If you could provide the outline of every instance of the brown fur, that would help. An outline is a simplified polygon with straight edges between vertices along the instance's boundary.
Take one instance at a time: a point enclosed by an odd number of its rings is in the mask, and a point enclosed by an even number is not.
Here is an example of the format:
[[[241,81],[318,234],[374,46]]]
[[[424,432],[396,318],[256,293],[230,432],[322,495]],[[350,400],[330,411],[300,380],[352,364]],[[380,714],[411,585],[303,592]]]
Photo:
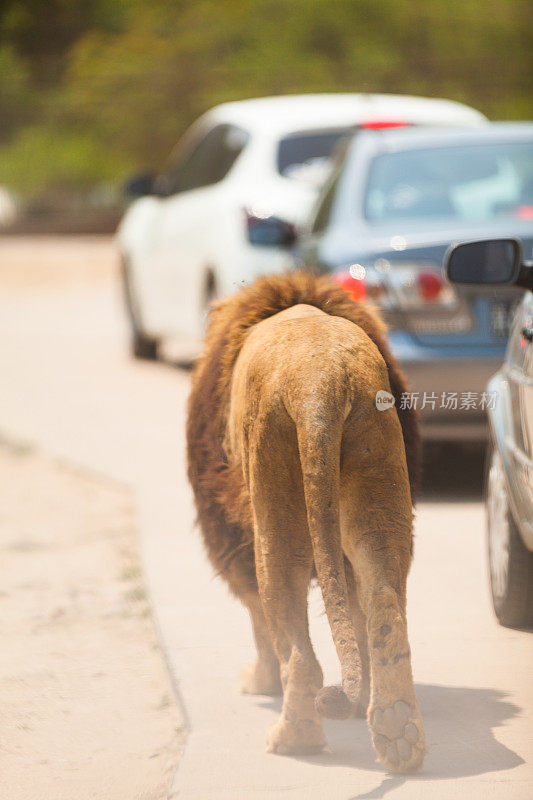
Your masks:
[[[369,718],[378,755],[387,766],[409,769],[419,764],[423,753],[423,733],[412,686],[405,620],[405,582],[412,551],[410,498],[420,477],[420,443],[415,412],[400,407],[401,394],[408,388],[387,346],[384,326],[374,310],[355,302],[329,279],[296,273],[261,279],[213,308],[203,353],[194,372],[187,427],[189,473],[207,553],[213,565],[250,611],[259,658],[243,675],[242,690],[252,692],[279,691],[279,663],[285,692],[283,717],[269,737],[269,748],[278,752],[322,747],[323,736],[314,705],[325,716],[344,716],[351,707],[367,708],[372,670],[372,700]],[[322,675],[308,639],[306,611],[302,604],[316,568],[343,673],[343,692],[321,689]],[[376,412],[374,400],[377,388],[390,389],[396,400],[396,410]]]

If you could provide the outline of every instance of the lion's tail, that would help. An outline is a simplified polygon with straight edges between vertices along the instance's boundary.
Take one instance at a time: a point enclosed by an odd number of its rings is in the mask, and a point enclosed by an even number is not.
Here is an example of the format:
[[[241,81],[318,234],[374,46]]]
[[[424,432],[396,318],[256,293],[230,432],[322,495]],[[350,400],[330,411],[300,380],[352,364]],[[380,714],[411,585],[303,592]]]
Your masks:
[[[349,612],[348,593],[341,539],[339,516],[340,485],[340,452],[343,419],[331,419],[328,423],[328,412],[323,409],[323,413],[313,413],[310,418],[297,422],[298,440],[309,528],[312,542],[316,570],[334,642],[341,665],[342,677],[342,687],[325,687],[318,692],[315,703],[318,711],[322,716],[343,720],[352,714],[353,704],[357,703],[361,674],[361,664],[353,622]]]

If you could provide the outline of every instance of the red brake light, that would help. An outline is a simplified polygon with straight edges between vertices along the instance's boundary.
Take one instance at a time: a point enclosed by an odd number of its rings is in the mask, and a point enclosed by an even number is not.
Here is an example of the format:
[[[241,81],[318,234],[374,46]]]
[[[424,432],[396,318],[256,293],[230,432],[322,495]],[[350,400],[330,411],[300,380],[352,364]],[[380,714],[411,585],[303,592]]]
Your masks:
[[[435,272],[426,271],[418,272],[417,279],[419,291],[422,298],[427,301],[432,301],[437,300],[443,287],[443,282],[439,275]]]
[[[408,127],[412,124],[404,120],[381,120],[368,120],[363,122],[359,124],[359,127],[366,129],[377,130],[381,129],[398,128]]]
[[[336,282],[344,289],[345,289],[354,301],[360,301],[366,299],[366,288],[364,280],[356,279],[348,272],[343,272],[341,273],[337,273],[333,276]]]
[[[517,208],[515,214],[519,219],[529,220],[533,220],[533,205],[522,205]]]

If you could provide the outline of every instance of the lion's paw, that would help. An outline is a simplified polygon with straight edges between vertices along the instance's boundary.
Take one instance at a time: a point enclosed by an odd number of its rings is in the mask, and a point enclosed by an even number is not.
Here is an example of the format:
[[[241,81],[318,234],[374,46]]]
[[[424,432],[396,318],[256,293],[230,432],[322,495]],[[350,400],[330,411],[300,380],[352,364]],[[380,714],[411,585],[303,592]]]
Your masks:
[[[244,694],[259,695],[282,695],[282,688],[279,671],[279,667],[275,666],[271,667],[266,665],[259,661],[246,663],[241,670],[239,687],[239,691]]]
[[[418,709],[399,699],[393,706],[384,709],[376,708],[369,713],[369,721],[374,746],[381,763],[390,770],[400,772],[409,772],[415,770],[421,765],[425,752],[425,744],[423,724]]]
[[[320,752],[326,745],[326,740],[320,721],[300,719],[297,724],[288,722],[282,719],[270,727],[267,736],[267,743],[266,752],[283,755],[296,754],[307,754]]]

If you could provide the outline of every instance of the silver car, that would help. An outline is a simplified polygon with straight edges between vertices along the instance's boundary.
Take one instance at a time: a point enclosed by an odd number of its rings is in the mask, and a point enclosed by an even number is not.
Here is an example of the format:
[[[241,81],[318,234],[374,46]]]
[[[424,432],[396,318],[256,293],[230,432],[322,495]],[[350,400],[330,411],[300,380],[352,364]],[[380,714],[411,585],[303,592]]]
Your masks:
[[[533,624],[533,252],[528,252],[529,259],[524,258],[521,242],[510,239],[466,243],[451,249],[447,255],[445,266],[449,280],[456,284],[496,286],[514,284],[527,290],[515,315],[503,365],[489,381],[488,390],[496,399],[494,406],[489,408],[490,436],[487,463],[486,490],[487,526],[490,585],[495,612],[501,624],[514,627]]]

